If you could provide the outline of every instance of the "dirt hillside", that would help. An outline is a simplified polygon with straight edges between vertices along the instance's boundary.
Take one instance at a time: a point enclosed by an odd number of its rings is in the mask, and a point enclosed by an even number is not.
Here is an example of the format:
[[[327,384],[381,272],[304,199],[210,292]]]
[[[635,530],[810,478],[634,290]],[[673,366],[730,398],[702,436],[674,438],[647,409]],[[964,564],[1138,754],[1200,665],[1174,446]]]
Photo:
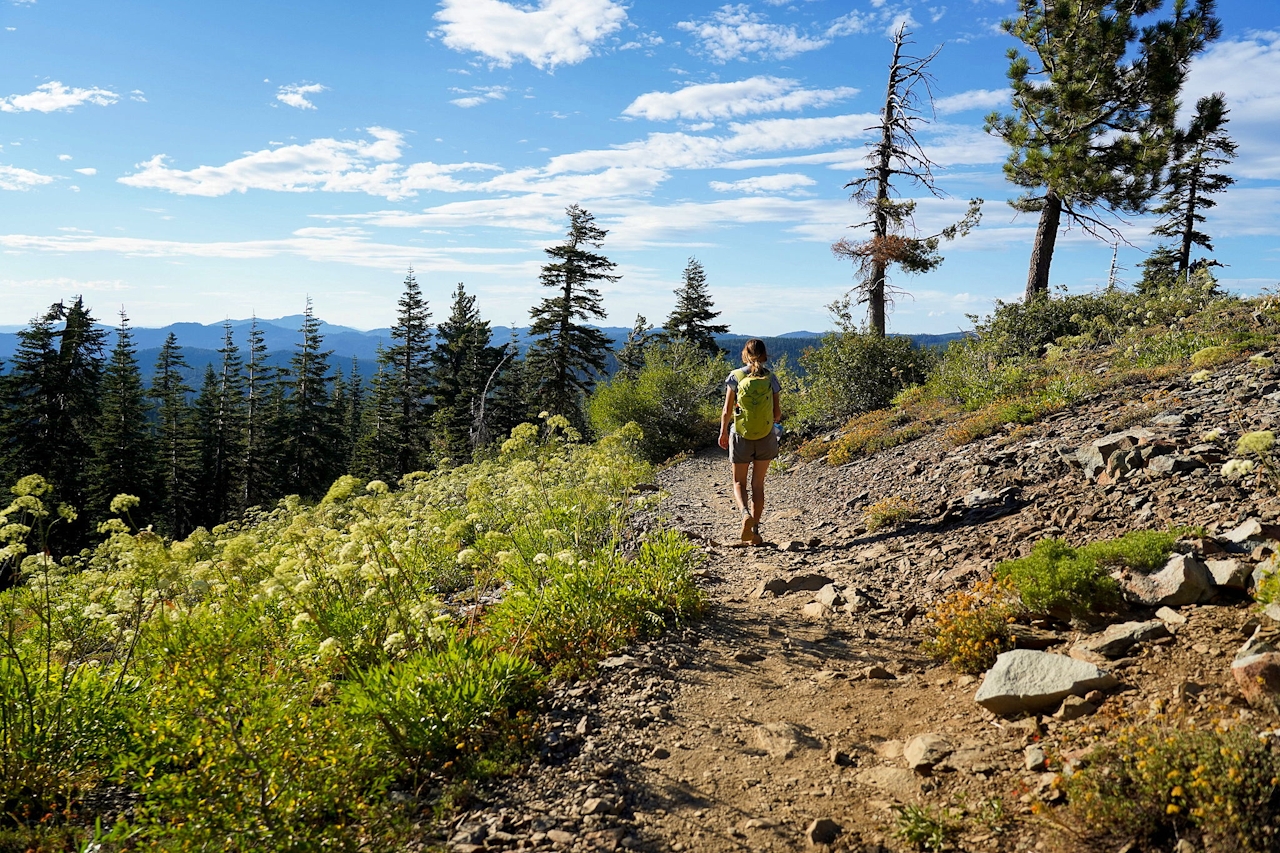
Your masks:
[[[497,784],[454,821],[442,843],[456,851],[516,849],[693,851],[916,850],[898,835],[905,806],[948,808],[958,827],[950,842],[965,850],[1082,849],[1064,826],[1036,805],[1059,797],[1039,751],[1063,756],[1122,714],[1143,714],[1178,703],[1207,714],[1253,715],[1232,679],[1230,660],[1262,618],[1245,593],[1217,586],[1196,603],[1160,612],[1168,630],[1098,662],[1119,681],[1115,688],[1088,696],[1091,708],[1076,720],[1067,712],[998,717],[973,701],[979,681],[926,658],[920,650],[930,607],[944,595],[988,576],[997,561],[1025,554],[1041,538],[1058,537],[1078,545],[1135,530],[1204,525],[1210,535],[1194,544],[1205,560],[1230,555],[1246,573],[1267,560],[1274,545],[1230,542],[1227,533],[1251,518],[1268,525],[1280,516],[1280,503],[1255,487],[1222,479],[1223,445],[1203,442],[1203,433],[1220,427],[1232,443],[1243,431],[1273,428],[1280,414],[1280,375],[1241,364],[1198,386],[1183,378],[1111,391],[1040,423],[956,448],[935,434],[838,468],[816,462],[780,464],[769,476],[763,547],[740,547],[726,461],[718,450],[666,468],[657,482],[666,496],[651,523],[677,527],[703,544],[710,617],[605,661],[595,681],[558,687],[548,701],[546,740],[540,759],[521,775]],[[910,498],[921,508],[918,520],[869,534],[862,523],[865,507],[884,497]],[[1034,646],[1065,654],[1085,638],[1080,626],[1044,624],[1026,631]],[[1104,468],[1091,469],[1086,450],[1116,432],[1131,435],[1115,448],[1103,442]],[[1155,620],[1154,609],[1134,606],[1115,620]],[[937,753],[922,764],[919,750]]]

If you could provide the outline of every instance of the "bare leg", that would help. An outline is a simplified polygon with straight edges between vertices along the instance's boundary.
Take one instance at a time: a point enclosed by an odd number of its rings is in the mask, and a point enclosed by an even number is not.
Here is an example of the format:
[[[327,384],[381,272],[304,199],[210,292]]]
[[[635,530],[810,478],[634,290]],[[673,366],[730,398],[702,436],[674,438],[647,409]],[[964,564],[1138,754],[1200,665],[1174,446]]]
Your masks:
[[[733,490],[734,499],[743,517],[742,539],[749,540],[754,530],[754,520],[748,508],[748,499],[747,484],[749,463],[733,463],[732,468]]]
[[[756,528],[762,516],[765,504],[764,491],[764,482],[770,465],[768,461],[757,460],[752,464],[751,480],[753,533],[751,540],[753,544],[761,544],[763,541]]]
[[[765,479],[770,465],[769,461],[757,461],[752,464],[751,481],[751,501],[752,516],[757,522],[761,519],[765,503],[764,490]]]

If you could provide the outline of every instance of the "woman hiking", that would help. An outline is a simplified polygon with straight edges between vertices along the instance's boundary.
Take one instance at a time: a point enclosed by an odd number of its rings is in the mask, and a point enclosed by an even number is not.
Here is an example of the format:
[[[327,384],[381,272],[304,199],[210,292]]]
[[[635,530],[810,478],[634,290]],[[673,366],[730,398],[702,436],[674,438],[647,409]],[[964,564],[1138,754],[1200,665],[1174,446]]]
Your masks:
[[[732,473],[734,499],[742,515],[741,539],[757,546],[763,542],[758,529],[764,506],[764,483],[770,461],[778,456],[781,415],[780,397],[781,389],[778,378],[764,367],[768,357],[765,342],[753,338],[746,341],[741,356],[745,366],[730,373],[726,380],[726,394],[719,437],[719,446],[729,451]],[[749,468],[750,472],[750,504],[747,489]]]

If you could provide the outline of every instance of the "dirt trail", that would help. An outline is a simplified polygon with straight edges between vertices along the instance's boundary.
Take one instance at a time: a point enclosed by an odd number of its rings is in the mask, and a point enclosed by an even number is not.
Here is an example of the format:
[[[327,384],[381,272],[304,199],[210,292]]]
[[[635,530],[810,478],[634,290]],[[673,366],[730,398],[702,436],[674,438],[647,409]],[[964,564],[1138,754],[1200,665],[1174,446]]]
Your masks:
[[[704,625],[692,664],[678,674],[669,721],[653,736],[656,754],[640,764],[631,780],[638,795],[656,798],[644,809],[648,832],[675,850],[812,850],[805,832],[814,820],[831,819],[841,826],[835,849],[856,849],[880,842],[894,801],[913,801],[922,781],[893,761],[903,739],[920,732],[985,726],[977,707],[946,671],[934,666],[918,654],[919,635],[902,616],[908,596],[896,587],[913,583],[895,567],[854,569],[848,551],[857,541],[848,528],[853,518],[844,505],[861,491],[851,471],[796,470],[769,475],[763,532],[767,545],[753,548],[734,547],[737,515],[728,483],[728,465],[720,454],[709,453],[665,471],[659,481],[670,496],[662,505],[675,527],[725,544],[708,547],[708,587],[714,616]],[[799,610],[815,590],[756,598],[758,588],[770,579],[820,575],[879,598],[861,618],[806,619]]]
[[[512,849],[692,851],[902,851],[918,849],[892,834],[904,806],[950,809],[957,826],[950,843],[963,850],[1090,849],[1054,821],[1032,815],[1035,800],[1061,801],[1051,773],[1027,752],[1062,755],[1104,735],[1120,715],[1139,716],[1174,705],[1205,720],[1249,713],[1228,668],[1236,650],[1258,622],[1243,594],[1221,589],[1205,604],[1184,606],[1170,633],[1104,663],[1121,684],[1101,698],[1097,717],[1001,719],[974,703],[977,681],[921,656],[926,611],[939,598],[988,575],[998,561],[1022,555],[1045,536],[1082,544],[1134,530],[1198,524],[1220,534],[1249,517],[1280,522],[1280,499],[1222,479],[1217,448],[1198,442],[1206,429],[1227,425],[1234,432],[1280,427],[1280,372],[1263,377],[1241,366],[1205,386],[1169,381],[1130,386],[1029,426],[953,448],[937,433],[837,468],[813,461],[770,473],[761,547],[740,547],[725,454],[713,450],[662,470],[657,481],[665,495],[649,524],[678,528],[704,546],[703,583],[710,601],[708,618],[606,659],[592,682],[557,686],[544,702],[542,755],[522,773],[499,783],[451,823],[443,840],[457,853]],[[1109,482],[1087,478],[1066,460],[1106,434],[1139,425],[1166,465],[1138,455]],[[919,508],[920,520],[871,535],[860,527],[865,506],[889,495],[911,499]],[[902,753],[922,733],[946,739],[949,753],[926,774],[913,773]],[[1053,651],[1065,654],[1081,633],[1045,622],[1037,635]],[[818,587],[833,581],[842,598],[831,611],[814,603]],[[1271,552],[1261,546],[1239,557],[1251,568]],[[1140,608],[1116,620],[1153,620],[1153,610]]]

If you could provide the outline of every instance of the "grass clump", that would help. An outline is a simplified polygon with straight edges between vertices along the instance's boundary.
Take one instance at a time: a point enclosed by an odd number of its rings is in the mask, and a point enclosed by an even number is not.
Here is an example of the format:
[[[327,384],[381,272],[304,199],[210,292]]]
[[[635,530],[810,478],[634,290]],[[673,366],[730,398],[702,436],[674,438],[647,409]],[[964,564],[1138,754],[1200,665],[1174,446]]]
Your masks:
[[[1233,352],[1230,347],[1222,345],[1211,345],[1198,350],[1190,356],[1191,366],[1196,369],[1209,368],[1220,365],[1230,360],[1233,356]]]
[[[1143,847],[1169,847],[1178,838],[1199,836],[1198,850],[1274,851],[1280,841],[1280,760],[1273,740],[1245,723],[1202,729],[1189,720],[1160,720],[1122,727],[1108,742],[1095,749],[1088,764],[1065,782],[1071,810],[1090,835],[1121,843],[1136,840]]]
[[[987,671],[994,664],[998,655],[1013,648],[1015,643],[1013,623],[1022,609],[1015,592],[1009,583],[989,579],[980,582],[970,589],[953,592],[934,607],[926,616],[931,622],[922,649],[931,658],[948,663],[960,673],[977,674]]]
[[[863,520],[867,532],[873,532],[883,528],[895,526],[918,516],[919,508],[914,500],[897,496],[891,496],[872,503],[864,509]]]
[[[1092,543],[1078,549],[1078,553],[1093,560],[1101,567],[1126,567],[1147,573],[1163,567],[1171,554],[1178,537],[1177,532],[1153,531],[1131,531],[1118,538]]]
[[[908,805],[896,809],[893,833],[895,837],[919,850],[934,852],[945,850],[959,834],[962,828],[959,811],[947,808],[934,808],[927,806]]]

